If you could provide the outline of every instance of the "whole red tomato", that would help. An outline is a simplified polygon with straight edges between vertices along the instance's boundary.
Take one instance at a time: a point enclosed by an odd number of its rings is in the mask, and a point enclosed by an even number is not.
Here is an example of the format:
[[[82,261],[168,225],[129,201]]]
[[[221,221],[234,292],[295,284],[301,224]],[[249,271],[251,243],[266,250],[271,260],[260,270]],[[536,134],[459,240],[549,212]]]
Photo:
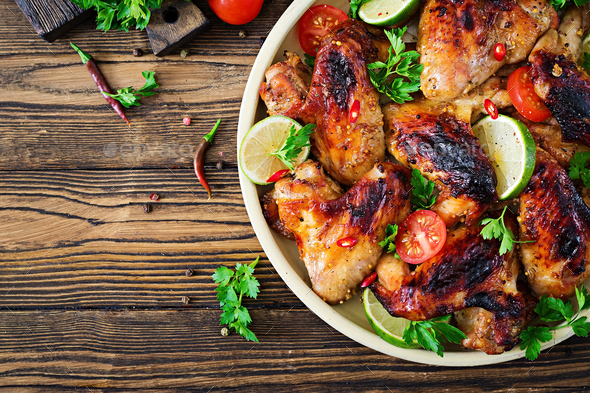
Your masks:
[[[224,21],[230,24],[237,25],[245,24],[251,21],[257,17],[261,9],[264,0],[208,0],[208,4],[217,16]]]

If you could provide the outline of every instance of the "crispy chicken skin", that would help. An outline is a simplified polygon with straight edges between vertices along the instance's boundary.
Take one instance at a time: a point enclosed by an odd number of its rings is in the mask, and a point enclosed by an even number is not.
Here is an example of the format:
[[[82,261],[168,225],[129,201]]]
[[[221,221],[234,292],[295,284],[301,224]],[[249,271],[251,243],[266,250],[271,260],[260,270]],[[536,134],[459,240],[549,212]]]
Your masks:
[[[480,307],[493,314],[494,342],[500,347],[511,348],[515,343],[522,323],[515,324],[515,321],[525,321],[526,306],[523,294],[518,291],[516,282],[520,268],[516,252],[511,251],[500,257],[499,252],[500,242],[496,240],[484,240],[480,234],[481,226],[467,227],[463,226],[448,233],[446,244],[437,255],[417,266],[415,271],[405,275],[399,274],[404,269],[394,264],[404,263],[396,258],[383,260],[389,267],[377,266],[379,281],[370,285],[377,298],[391,315],[412,320],[426,320],[472,307]],[[512,215],[505,217],[506,225],[516,230],[516,223]]]
[[[543,295],[564,299],[574,295],[575,287],[587,280],[590,275],[590,210],[583,201],[565,170],[546,152],[537,147],[537,160],[532,178],[520,197],[520,236],[522,241],[533,241],[533,243],[524,243],[520,245],[521,257],[527,279],[534,294],[539,297]]]
[[[500,107],[507,106],[510,102],[499,78],[492,78],[465,97],[449,103],[442,103],[427,99],[420,99],[400,105],[392,102],[384,107],[386,141],[389,152],[403,164],[419,170],[428,179],[435,182],[441,191],[433,208],[450,227],[462,217],[466,215],[466,224],[471,225],[497,198],[496,186],[497,182],[493,167],[472,131],[470,124],[473,108],[482,108],[484,99],[490,98]]]
[[[555,11],[548,0],[460,0],[427,0],[423,8],[419,24],[417,50],[421,55],[420,62],[425,65],[421,77],[421,89],[427,98],[448,101],[480,85],[505,64],[510,64],[525,60],[538,38],[550,27],[557,27],[558,19]],[[493,50],[496,43],[503,43],[508,50],[503,61],[497,61],[494,57]]]
[[[538,41],[529,57],[532,68],[531,75],[537,95],[541,98],[561,127],[563,141],[581,143],[590,147],[590,77],[575,64],[579,55],[582,39],[588,28],[588,7],[579,8],[572,5],[568,9],[559,27],[558,31],[551,29]]]
[[[305,90],[298,87],[304,84],[302,78],[297,79],[292,77],[295,68],[289,61],[273,65],[266,73],[267,82],[261,85],[260,94],[269,109],[269,114],[281,114],[303,122],[317,124],[311,137],[312,151],[332,178],[345,185],[351,186],[372,168],[374,164],[384,160],[385,152],[382,111],[379,102],[379,94],[370,81],[366,64],[377,60],[380,51],[375,42],[383,40],[369,31],[364,23],[353,19],[343,22],[340,28],[322,39],[316,59],[312,81],[306,98],[301,94]],[[355,122],[350,122],[349,115],[352,104],[358,100],[360,104],[359,115]],[[285,69],[287,76],[277,73],[277,69]]]
[[[277,205],[280,219],[285,229],[294,235],[301,258],[304,262],[309,274],[313,289],[322,299],[330,304],[337,304],[349,299],[364,277],[374,269],[383,249],[377,244],[384,239],[386,226],[391,223],[399,223],[410,213],[409,188],[409,171],[400,165],[386,162],[377,164],[345,194],[340,193],[323,171],[319,163],[309,160],[297,167],[293,176],[284,178],[277,182],[274,189],[269,192]],[[352,248],[337,247],[337,240],[352,237],[358,241]]]

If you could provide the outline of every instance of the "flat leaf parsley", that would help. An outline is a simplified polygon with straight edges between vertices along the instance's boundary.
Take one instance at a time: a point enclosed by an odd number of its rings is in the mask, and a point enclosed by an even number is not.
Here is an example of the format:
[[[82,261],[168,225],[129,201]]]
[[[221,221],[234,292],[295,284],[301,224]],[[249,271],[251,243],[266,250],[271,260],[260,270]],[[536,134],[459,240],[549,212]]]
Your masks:
[[[395,257],[401,259],[396,251],[395,238],[397,234],[398,230],[398,225],[394,225],[388,224],[386,228],[386,236],[384,240],[377,244],[384,249],[386,253],[390,253],[395,252]]]
[[[385,33],[391,43],[387,64],[379,61],[367,65],[370,78],[373,84],[378,91],[385,94],[395,102],[401,104],[407,101],[411,101],[414,99],[408,94],[418,91],[420,87],[420,75],[423,69],[423,65],[415,63],[420,56],[417,51],[405,51],[405,44],[401,38],[406,31],[407,27],[401,29],[385,30]],[[399,75],[391,82],[387,81],[388,77],[394,74]],[[378,73],[373,70],[379,69]]]
[[[438,356],[443,357],[443,353],[444,349],[442,345],[445,341],[457,344],[463,339],[467,338],[463,332],[457,328],[447,323],[450,319],[452,315],[447,315],[438,317],[425,321],[412,321],[406,328],[402,336],[406,344],[410,345],[416,342],[425,349],[436,352]]]
[[[530,360],[535,360],[540,353],[542,343],[550,341],[553,337],[552,331],[568,327],[570,327],[577,336],[583,337],[587,337],[590,332],[590,322],[587,322],[587,316],[579,317],[581,311],[590,308],[590,296],[583,284],[580,291],[576,286],[575,292],[579,308],[578,313],[574,312],[570,301],[564,301],[560,299],[552,298],[548,298],[545,294],[540,298],[539,302],[535,308],[535,312],[540,316],[539,321],[548,322],[553,322],[565,320],[566,324],[554,327],[538,326],[530,326],[521,332],[519,337],[522,341],[519,349],[526,349],[525,356]]]
[[[428,180],[423,177],[418,169],[413,169],[412,172],[411,184],[413,188],[412,187],[412,192],[411,203],[418,209],[428,209],[435,204],[436,197],[432,194],[434,193],[435,183],[432,181]]]
[[[259,342],[255,335],[248,327],[252,321],[248,311],[242,304],[243,295],[256,299],[260,285],[258,281],[253,275],[255,267],[259,260],[259,256],[255,261],[250,264],[243,264],[237,263],[235,272],[224,266],[218,267],[212,277],[215,283],[219,284],[216,289],[217,297],[223,312],[220,318],[220,325],[228,324],[230,329],[234,329],[239,334],[247,340]]]
[[[103,93],[119,101],[124,106],[128,108],[131,106],[140,106],[139,99],[145,97],[151,96],[157,94],[157,92],[152,90],[159,87],[155,80],[155,71],[145,71],[141,74],[146,80],[144,86],[136,91],[132,86],[122,89],[118,89],[116,94]]]
[[[586,166],[587,162],[590,157],[590,152],[577,152],[570,161],[569,175],[571,179],[576,180],[580,178],[586,187],[590,188],[590,170]]]
[[[361,6],[365,3],[369,2],[371,0],[351,0],[350,3],[350,7],[348,15],[350,18],[359,19],[358,12]]]
[[[495,238],[501,241],[499,254],[503,255],[507,252],[512,250],[514,243],[531,243],[535,241],[516,241],[513,232],[508,228],[506,226],[504,222],[504,215],[507,209],[506,205],[498,219],[487,218],[481,221],[480,225],[486,225],[481,231],[481,234],[485,240],[490,240]]]
[[[315,126],[312,124],[308,124],[296,131],[295,126],[291,127],[289,134],[282,147],[270,154],[280,159],[290,170],[294,169],[292,161],[296,159],[303,149],[303,148],[311,146],[309,140]]]

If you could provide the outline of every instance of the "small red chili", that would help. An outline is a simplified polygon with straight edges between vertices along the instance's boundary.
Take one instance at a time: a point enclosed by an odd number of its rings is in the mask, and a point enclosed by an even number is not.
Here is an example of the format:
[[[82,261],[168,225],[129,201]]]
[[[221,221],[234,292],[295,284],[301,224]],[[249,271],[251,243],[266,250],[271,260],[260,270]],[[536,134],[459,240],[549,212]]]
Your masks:
[[[360,286],[361,288],[365,288],[372,284],[376,279],[377,275],[377,272],[374,271],[366,277],[365,277]]]
[[[291,170],[288,169],[283,169],[285,170],[280,170],[274,173],[267,181],[269,183],[277,182],[279,180],[286,174]]]
[[[197,177],[200,182],[208,193],[210,200],[211,198],[211,190],[205,177],[204,166],[205,154],[206,152],[212,144],[215,133],[220,125],[221,119],[219,119],[211,131],[203,137],[201,143],[197,149],[196,153],[194,157],[194,169]]]
[[[338,246],[341,247],[347,248],[352,247],[358,242],[358,240],[352,237],[347,237],[338,240],[337,243]]]
[[[191,124],[191,118],[189,117],[184,117],[183,120],[183,124],[187,125],[187,126]]]
[[[150,195],[150,199],[154,201],[158,201],[159,199],[159,195],[155,193],[153,193]]]
[[[494,103],[489,99],[485,99],[484,102],[484,107],[486,111],[491,117],[493,119],[497,119],[499,115],[498,114],[498,110]]]
[[[349,112],[349,122],[351,123],[355,123],[358,119],[360,112],[360,104],[359,100],[355,100],[352,105]]]
[[[497,43],[494,48],[494,56],[497,61],[501,61],[504,60],[506,54],[506,50],[505,45],[501,43]]]

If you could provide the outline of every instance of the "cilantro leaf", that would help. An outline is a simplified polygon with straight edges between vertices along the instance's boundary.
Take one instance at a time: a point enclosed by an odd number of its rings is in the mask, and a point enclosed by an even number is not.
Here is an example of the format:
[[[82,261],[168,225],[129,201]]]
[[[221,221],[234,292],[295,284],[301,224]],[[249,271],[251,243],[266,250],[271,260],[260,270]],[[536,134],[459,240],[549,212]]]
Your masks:
[[[536,359],[540,353],[541,347],[541,343],[547,342],[551,340],[553,336],[549,328],[547,327],[530,326],[519,334],[522,341],[520,345],[521,350],[526,348],[525,357],[531,361]]]
[[[227,325],[249,341],[258,341],[254,333],[247,328],[252,321],[251,317],[248,311],[242,304],[242,299],[244,295],[255,299],[259,291],[259,282],[253,275],[255,267],[259,260],[259,256],[255,261],[250,264],[245,264],[237,263],[235,271],[224,266],[218,267],[212,276],[215,283],[219,284],[215,290],[217,293],[217,299],[220,303],[222,311],[220,318],[220,325]]]
[[[270,154],[280,159],[290,170],[294,169],[292,161],[296,159],[303,149],[303,148],[311,146],[309,140],[315,126],[312,124],[308,124],[296,131],[295,126],[291,127],[289,134],[282,147]]]
[[[133,87],[129,87],[117,90],[117,94],[102,93],[119,101],[124,107],[128,108],[131,106],[140,106],[139,99],[145,97],[149,97],[158,93],[152,90],[159,87],[155,80],[155,71],[145,71],[141,74],[146,80],[144,85],[139,90],[135,91]]]
[[[401,104],[414,99],[409,94],[419,90],[420,86],[420,75],[423,69],[423,65],[416,63],[420,55],[415,51],[405,51],[406,47],[401,38],[406,31],[407,27],[400,29],[386,30],[384,31],[391,44],[388,50],[389,55],[386,63],[378,61],[373,63],[367,64],[368,72],[372,83],[379,92],[385,94],[395,102]],[[388,83],[388,77],[395,74],[399,76]],[[351,13],[354,8],[351,2]]]
[[[436,198],[433,194],[435,186],[435,183],[431,181],[424,178],[418,169],[413,169],[412,172],[411,184],[413,188],[412,187],[412,192],[411,203],[415,205],[417,209],[427,209],[431,207],[435,202]]]
[[[435,352],[442,358],[444,349],[442,345],[446,341],[458,344],[463,339],[467,338],[463,332],[457,328],[447,323],[450,319],[452,315],[444,315],[446,316],[437,317],[430,320],[422,321],[411,321],[404,331],[402,337],[405,342],[409,345],[416,342],[425,349]]]

